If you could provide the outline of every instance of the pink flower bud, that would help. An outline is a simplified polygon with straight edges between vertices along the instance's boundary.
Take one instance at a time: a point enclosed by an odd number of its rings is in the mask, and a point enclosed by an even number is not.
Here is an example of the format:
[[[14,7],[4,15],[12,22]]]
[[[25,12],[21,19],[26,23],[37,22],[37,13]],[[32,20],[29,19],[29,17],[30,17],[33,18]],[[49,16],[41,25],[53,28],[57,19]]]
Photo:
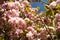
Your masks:
[[[24,5],[28,5],[30,3],[26,0],[24,0],[23,4],[24,2]]]
[[[24,3],[20,4],[19,8],[20,6],[20,9],[22,9],[26,6],[23,4]]]
[[[35,28],[31,27],[26,28],[30,31],[34,31],[34,29]]]
[[[55,17],[57,21],[58,20],[59,22],[60,18],[60,13],[56,13]]]
[[[55,1],[59,3],[60,1],[60,0],[57,0]]]
[[[56,22],[56,25],[57,27],[60,26],[60,22]]]
[[[53,8],[55,8],[57,4],[54,0],[52,3],[51,2],[49,6]]]
[[[33,34],[30,30],[26,35],[26,37],[31,38],[33,37]]]
[[[20,35],[18,34],[23,33],[23,30],[21,29],[16,29],[15,34]]]

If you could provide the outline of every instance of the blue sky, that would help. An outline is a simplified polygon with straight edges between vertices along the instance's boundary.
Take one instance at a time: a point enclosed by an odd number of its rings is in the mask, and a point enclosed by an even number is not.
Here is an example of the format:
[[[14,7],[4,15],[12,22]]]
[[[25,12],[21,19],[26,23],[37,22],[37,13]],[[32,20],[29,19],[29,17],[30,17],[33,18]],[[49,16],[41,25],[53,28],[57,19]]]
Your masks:
[[[40,12],[45,10],[44,7],[44,6],[42,2],[32,2],[31,4],[33,8],[40,7],[39,13]],[[42,0],[45,2],[47,2],[47,0]]]

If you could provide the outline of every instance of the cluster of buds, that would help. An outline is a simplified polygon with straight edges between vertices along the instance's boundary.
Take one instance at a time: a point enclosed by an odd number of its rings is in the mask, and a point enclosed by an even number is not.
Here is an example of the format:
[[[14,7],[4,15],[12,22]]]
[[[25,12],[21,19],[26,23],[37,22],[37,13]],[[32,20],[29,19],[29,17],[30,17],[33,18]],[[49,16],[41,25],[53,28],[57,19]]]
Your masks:
[[[56,0],[50,3],[47,8],[49,9],[49,10],[45,12],[40,12],[42,13],[38,14],[38,7],[36,8],[32,8],[30,2],[29,2],[26,0],[20,0],[18,1],[14,0],[11,2],[6,2],[3,4],[2,5],[2,10],[0,10],[2,13],[1,12],[2,16],[0,18],[0,28],[1,32],[0,30],[1,34],[0,32],[1,35],[3,32],[5,40],[54,40],[56,39],[54,38],[59,39],[56,37],[57,35],[56,31],[60,32],[60,8],[59,10],[60,6],[60,0]],[[52,14],[54,15],[51,15]]]

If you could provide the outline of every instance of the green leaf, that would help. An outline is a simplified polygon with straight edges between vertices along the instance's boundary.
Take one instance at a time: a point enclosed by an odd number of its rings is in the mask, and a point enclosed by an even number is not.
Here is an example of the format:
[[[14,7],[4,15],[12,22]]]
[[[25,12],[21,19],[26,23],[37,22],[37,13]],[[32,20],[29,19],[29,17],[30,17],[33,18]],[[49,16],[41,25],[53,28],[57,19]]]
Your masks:
[[[59,9],[60,9],[60,4],[57,4],[56,8]]]
[[[51,10],[49,9],[51,8],[47,5],[45,5],[46,12],[47,11]]]
[[[13,2],[13,0],[8,0],[11,2]]]
[[[0,37],[0,40],[4,40],[4,38],[2,37]]]
[[[56,0],[47,0],[49,4],[54,1]]]

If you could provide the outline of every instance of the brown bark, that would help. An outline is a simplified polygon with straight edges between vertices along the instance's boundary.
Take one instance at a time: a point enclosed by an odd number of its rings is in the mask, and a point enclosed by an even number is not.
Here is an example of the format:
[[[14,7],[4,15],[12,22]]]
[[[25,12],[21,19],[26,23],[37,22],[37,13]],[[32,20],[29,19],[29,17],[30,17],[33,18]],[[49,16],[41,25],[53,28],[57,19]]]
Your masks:
[[[0,5],[3,4],[4,0],[0,0]]]

